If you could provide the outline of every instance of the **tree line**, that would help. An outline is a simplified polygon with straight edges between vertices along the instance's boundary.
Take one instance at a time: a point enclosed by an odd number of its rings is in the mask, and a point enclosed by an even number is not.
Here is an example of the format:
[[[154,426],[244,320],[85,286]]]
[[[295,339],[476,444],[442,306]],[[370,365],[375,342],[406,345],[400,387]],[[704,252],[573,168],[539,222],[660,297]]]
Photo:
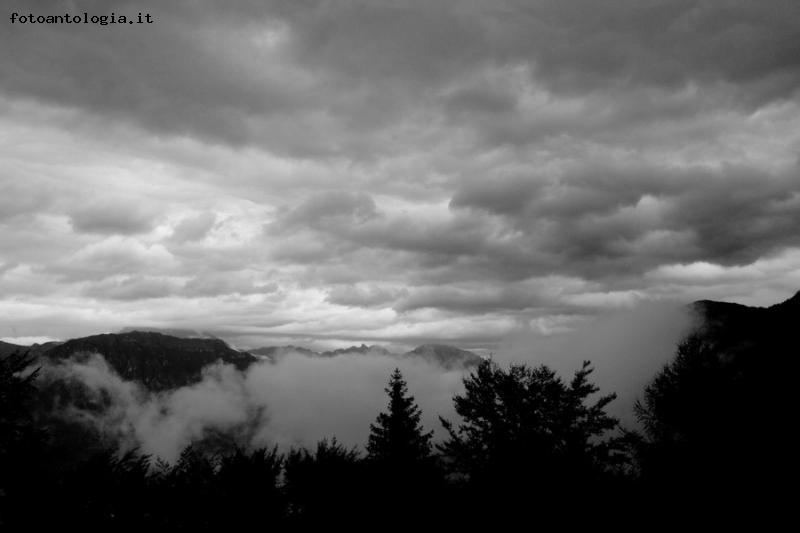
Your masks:
[[[567,382],[546,366],[510,365],[507,369],[487,359],[464,378],[464,392],[453,398],[457,420],[440,419],[447,437],[437,444],[421,422],[421,411],[398,369],[388,379],[386,408],[375,418],[364,450],[346,447],[332,437],[311,448],[295,448],[281,453],[278,448],[242,449],[235,446],[214,453],[189,445],[173,465],[133,451],[122,454],[112,447],[66,468],[60,461],[58,436],[37,424],[32,413],[37,374],[29,357],[19,353],[0,359],[0,525],[11,530],[70,525],[108,530],[132,530],[146,527],[203,530],[260,524],[266,529],[345,524],[391,528],[402,524],[497,525],[499,519],[525,520],[527,525],[616,523],[661,515],[667,520],[685,511],[736,515],[737,505],[754,506],[775,484],[784,457],[770,427],[758,432],[754,424],[770,422],[780,409],[769,402],[769,386],[760,372],[730,364],[709,342],[692,335],[678,346],[675,357],[649,383],[635,407],[641,430],[626,429],[606,411],[615,394],[602,395],[591,379],[592,366],[586,361]]]

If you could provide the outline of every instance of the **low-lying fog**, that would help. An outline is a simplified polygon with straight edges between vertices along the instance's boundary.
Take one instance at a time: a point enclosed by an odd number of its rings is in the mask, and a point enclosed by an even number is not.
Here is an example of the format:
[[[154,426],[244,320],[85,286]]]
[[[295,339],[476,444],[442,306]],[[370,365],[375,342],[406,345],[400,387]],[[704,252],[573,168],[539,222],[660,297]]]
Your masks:
[[[392,369],[399,367],[422,410],[425,428],[435,430],[437,439],[444,436],[438,417],[456,419],[451,398],[462,391],[464,370],[448,370],[420,359],[398,358],[381,354],[346,354],[333,357],[314,357],[292,352],[275,363],[258,362],[242,373],[227,364],[207,367],[199,383],[163,393],[151,393],[115,374],[99,354],[81,362],[71,361],[43,368],[45,378],[76,378],[98,394],[104,391],[111,404],[102,416],[73,408],[65,415],[100,427],[104,432],[118,437],[123,448],[138,446],[143,452],[174,462],[184,447],[210,430],[232,433],[245,446],[310,446],[323,438],[335,436],[348,446],[364,446],[374,417],[387,406],[385,388]],[[691,325],[691,317],[684,306],[651,303],[582,322],[569,331],[550,335],[521,330],[504,341],[492,357],[504,367],[511,363],[546,364],[568,380],[583,360],[590,360],[596,369],[593,375],[602,393],[617,392],[618,398],[609,408],[627,426],[633,426],[632,405],[649,379],[670,359],[676,345]]]

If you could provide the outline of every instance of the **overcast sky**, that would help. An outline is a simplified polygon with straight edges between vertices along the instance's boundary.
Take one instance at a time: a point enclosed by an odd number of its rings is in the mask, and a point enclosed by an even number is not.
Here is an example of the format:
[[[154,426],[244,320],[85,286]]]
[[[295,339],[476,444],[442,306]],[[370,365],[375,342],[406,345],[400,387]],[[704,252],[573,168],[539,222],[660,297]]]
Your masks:
[[[451,342],[467,347],[486,347],[521,331],[554,332],[584,317],[651,300],[712,298],[765,306],[787,298],[800,288],[800,1],[791,0],[506,0],[65,1],[1,0],[0,59],[0,338],[64,338],[136,326],[196,328],[215,332],[239,345]],[[151,13],[154,24],[116,26],[11,24],[10,14],[84,13],[91,15]]]

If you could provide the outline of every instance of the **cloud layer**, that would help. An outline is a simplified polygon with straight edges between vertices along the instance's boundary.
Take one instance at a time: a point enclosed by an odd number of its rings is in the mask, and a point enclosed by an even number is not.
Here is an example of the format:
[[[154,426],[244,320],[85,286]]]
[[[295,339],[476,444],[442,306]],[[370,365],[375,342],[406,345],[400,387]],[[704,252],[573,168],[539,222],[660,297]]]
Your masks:
[[[183,327],[210,330],[244,347],[285,342],[331,347],[365,341],[410,345],[435,339],[485,349],[522,331],[653,300],[727,299],[762,305],[785,299],[800,286],[800,176],[797,153],[800,146],[800,6],[796,1],[549,1],[243,1],[224,5],[208,1],[8,1],[7,13],[152,13],[154,24],[117,26],[7,24],[0,40],[0,160],[0,337],[67,337],[130,326]]]
[[[148,392],[136,383],[122,379],[108,366],[101,354],[91,354],[44,366],[42,374],[45,381],[57,380],[81,384],[96,403],[105,406],[102,410],[85,408],[85,403],[68,406],[56,416],[95,428],[125,450],[137,448],[143,452],[170,462],[175,461],[185,447],[213,433],[228,435],[242,447],[260,447],[278,445],[284,449],[294,446],[312,446],[322,439],[334,436],[348,446],[365,446],[371,424],[389,401],[384,389],[393,370],[399,367],[409,383],[409,391],[423,410],[425,427],[443,434],[437,415],[453,416],[452,396],[462,389],[463,370],[448,370],[420,360],[403,360],[381,355],[346,354],[333,357],[311,357],[297,353],[288,353],[276,363],[260,362],[241,372],[230,365],[218,364],[205,367],[200,383],[157,394]]]

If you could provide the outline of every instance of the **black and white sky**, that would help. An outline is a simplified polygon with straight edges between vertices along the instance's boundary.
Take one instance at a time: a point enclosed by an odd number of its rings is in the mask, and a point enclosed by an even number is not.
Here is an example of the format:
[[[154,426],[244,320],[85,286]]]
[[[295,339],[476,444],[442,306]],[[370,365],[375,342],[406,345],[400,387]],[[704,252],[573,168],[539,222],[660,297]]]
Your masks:
[[[0,337],[10,340],[57,339],[139,326],[209,330],[242,346],[281,344],[347,345],[357,342],[410,346],[428,340],[483,348],[522,331],[555,332],[585,317],[654,300],[720,299],[763,306],[787,298],[800,287],[800,3],[796,0],[266,0],[84,1],[4,0],[0,36]],[[116,26],[11,24],[12,14],[151,14],[155,23]]]

